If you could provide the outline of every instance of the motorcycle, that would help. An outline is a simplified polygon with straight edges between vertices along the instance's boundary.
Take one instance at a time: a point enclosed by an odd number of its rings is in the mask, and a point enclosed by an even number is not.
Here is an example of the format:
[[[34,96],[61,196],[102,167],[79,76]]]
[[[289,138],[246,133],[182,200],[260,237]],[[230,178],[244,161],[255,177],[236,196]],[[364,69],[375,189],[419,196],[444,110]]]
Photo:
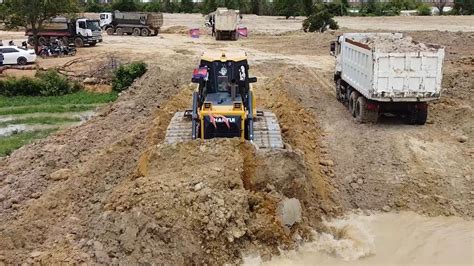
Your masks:
[[[77,51],[75,47],[63,46],[62,49],[63,55],[68,56],[75,56]]]
[[[77,51],[76,48],[65,46],[53,45],[55,44],[51,45],[43,46],[41,50],[40,51],[39,55],[44,58],[45,57],[51,57],[70,56],[75,56]]]

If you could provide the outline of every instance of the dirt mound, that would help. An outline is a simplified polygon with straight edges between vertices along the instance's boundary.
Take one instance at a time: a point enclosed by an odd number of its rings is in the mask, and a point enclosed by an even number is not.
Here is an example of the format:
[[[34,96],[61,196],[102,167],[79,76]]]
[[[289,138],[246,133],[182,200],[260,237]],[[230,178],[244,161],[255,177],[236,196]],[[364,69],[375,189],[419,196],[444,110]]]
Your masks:
[[[170,26],[172,27],[165,28],[159,31],[162,33],[171,34],[188,34],[189,32],[189,28],[185,26]]]
[[[9,263],[25,262],[58,263],[121,263],[134,264],[155,261],[168,261],[174,264],[205,263],[210,264],[239,263],[244,252],[259,252],[265,259],[282,249],[294,248],[299,242],[310,237],[309,228],[317,226],[323,214],[335,213],[328,195],[329,191],[320,162],[318,140],[320,134],[313,119],[284,93],[276,92],[282,85],[277,81],[262,88],[259,98],[274,92],[275,96],[262,101],[263,105],[274,110],[281,119],[285,137],[289,144],[287,149],[268,152],[255,150],[252,145],[235,140],[198,141],[173,145],[160,145],[172,115],[190,105],[191,89],[186,82],[175,77],[188,75],[152,67],[149,72],[114,104],[102,111],[99,116],[85,124],[20,150],[2,162],[6,178],[1,180],[2,201],[0,239],[0,260]],[[297,135],[302,133],[309,142],[301,142]],[[287,208],[296,212],[294,217],[286,212]],[[296,113],[300,117],[293,121],[289,118]],[[291,197],[299,200],[293,202],[285,203]],[[284,225],[295,219],[296,224]],[[297,214],[300,207],[302,219]],[[286,103],[280,107],[277,102]]]
[[[94,253],[98,262],[111,263],[113,259],[109,256],[97,257],[102,252],[112,255],[125,263],[141,263],[158,260],[178,264],[200,263],[220,264],[239,261],[241,252],[250,251],[259,251],[263,254],[277,253],[278,247],[288,248],[293,246],[295,235],[308,237],[307,232],[301,224],[288,229],[280,225],[276,217],[276,205],[287,196],[297,196],[302,199],[305,183],[305,168],[302,163],[302,158],[295,153],[283,151],[276,156],[270,156],[264,153],[256,153],[252,146],[242,143],[238,140],[213,140],[202,143],[198,141],[173,145],[159,145],[148,152],[142,157],[145,162],[139,172],[139,177],[129,179],[118,186],[105,202],[105,213],[90,225],[89,239],[100,241],[99,250],[93,245],[87,248],[93,257]],[[249,170],[247,155],[261,161],[265,161],[265,166],[256,166],[262,170],[287,165],[296,165],[274,177],[280,183],[276,187],[270,180],[246,190],[244,178]],[[257,176],[265,175],[265,171],[250,174],[252,181]],[[277,189],[282,185],[286,188],[286,195]]]
[[[402,36],[395,34],[387,35],[383,34],[376,34],[362,40],[362,42],[367,44],[371,47],[380,52],[392,53],[418,52],[423,51],[436,51],[439,49],[433,46],[422,43],[414,42],[412,37],[408,36]]]

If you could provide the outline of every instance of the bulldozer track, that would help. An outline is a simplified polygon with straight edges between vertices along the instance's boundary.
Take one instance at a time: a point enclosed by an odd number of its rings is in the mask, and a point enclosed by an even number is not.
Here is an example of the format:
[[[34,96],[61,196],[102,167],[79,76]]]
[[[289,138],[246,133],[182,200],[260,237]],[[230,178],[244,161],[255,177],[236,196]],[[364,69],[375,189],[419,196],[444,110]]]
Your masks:
[[[254,122],[254,139],[253,143],[260,149],[280,149],[284,147],[284,144],[281,135],[281,131],[275,114],[268,112],[263,112],[263,116],[258,116]],[[184,112],[177,112],[171,120],[166,132],[165,143],[169,144],[181,142],[192,141],[192,120],[184,116]]]

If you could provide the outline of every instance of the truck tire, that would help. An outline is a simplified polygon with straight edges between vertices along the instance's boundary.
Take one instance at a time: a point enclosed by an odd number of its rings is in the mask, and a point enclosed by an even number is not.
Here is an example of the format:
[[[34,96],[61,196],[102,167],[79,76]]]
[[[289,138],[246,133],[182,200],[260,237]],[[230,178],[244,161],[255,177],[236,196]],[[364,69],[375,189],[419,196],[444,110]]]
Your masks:
[[[340,78],[336,80],[336,99],[340,102],[342,102],[341,87],[342,87],[341,83],[342,83]]]
[[[132,32],[132,35],[135,36],[140,36],[141,32],[142,31],[138,28],[134,28]]]
[[[376,110],[369,110],[367,107],[368,102],[366,98],[363,96],[361,96],[357,98],[357,99],[355,107],[355,113],[356,121],[360,123],[367,123],[371,122],[372,123],[376,123],[378,119],[378,111]]]
[[[149,36],[150,35],[150,31],[148,29],[144,28],[142,29],[141,30],[141,36]]]
[[[348,107],[349,111],[354,118],[356,116],[355,111],[356,104],[357,100],[359,97],[359,93],[356,91],[352,91],[350,95],[349,100]]]
[[[115,31],[118,36],[120,36],[124,35],[123,29],[121,28],[117,28],[116,31]]]
[[[419,125],[424,125],[426,123],[428,115],[428,109],[426,106],[426,109],[422,109],[418,110],[416,117],[416,124]]]
[[[423,108],[417,108],[415,105],[410,112],[407,117],[407,123],[413,125],[423,125],[426,123],[428,115],[428,107],[426,106]]]
[[[76,37],[74,40],[74,45],[77,47],[82,47],[84,46],[84,42],[82,38],[80,37]]]
[[[115,32],[113,27],[110,27],[106,29],[106,33],[109,35],[113,35],[114,33]]]

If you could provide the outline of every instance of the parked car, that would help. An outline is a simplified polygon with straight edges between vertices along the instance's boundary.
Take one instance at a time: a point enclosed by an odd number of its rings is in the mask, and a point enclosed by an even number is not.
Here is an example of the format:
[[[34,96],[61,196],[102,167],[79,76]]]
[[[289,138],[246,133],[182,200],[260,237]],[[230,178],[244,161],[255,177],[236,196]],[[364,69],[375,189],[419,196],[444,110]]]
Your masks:
[[[5,65],[12,64],[25,65],[29,63],[34,63],[36,60],[36,55],[33,49],[27,49],[21,48],[14,46],[2,46],[1,45],[0,50],[3,54],[4,58],[3,64]]]

